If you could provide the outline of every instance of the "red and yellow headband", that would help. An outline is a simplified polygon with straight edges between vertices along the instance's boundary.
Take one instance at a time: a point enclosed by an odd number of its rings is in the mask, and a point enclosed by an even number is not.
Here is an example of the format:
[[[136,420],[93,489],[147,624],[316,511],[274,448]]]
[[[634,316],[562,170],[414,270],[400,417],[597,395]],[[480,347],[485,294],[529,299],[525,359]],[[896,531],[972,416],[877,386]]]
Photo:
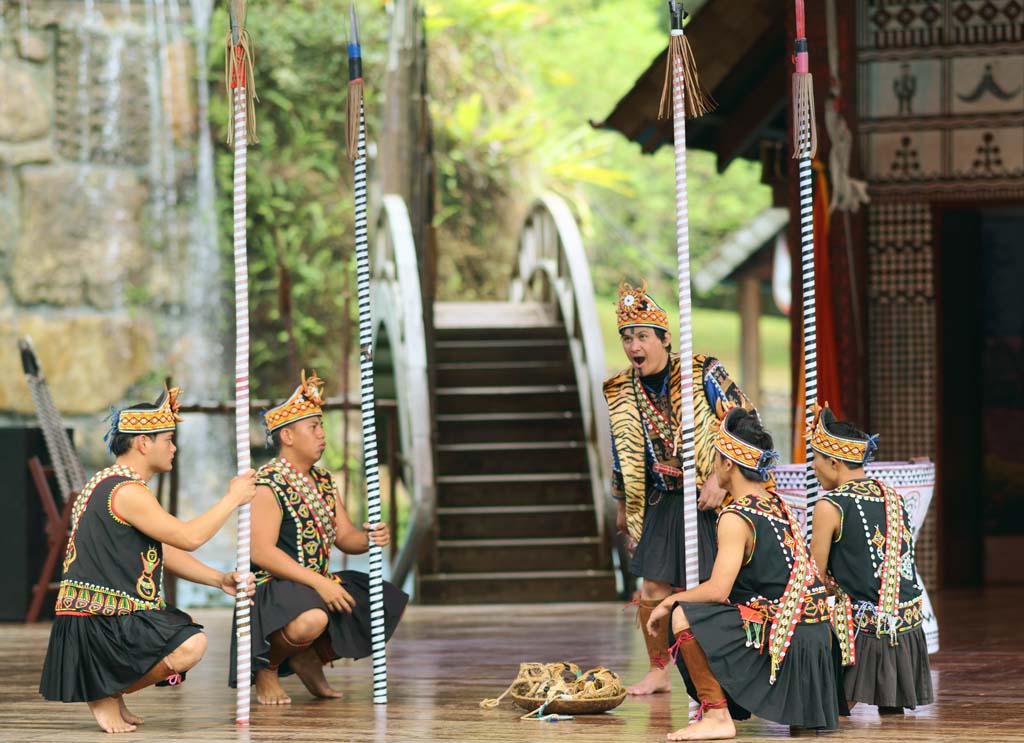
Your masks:
[[[769,483],[773,481],[773,471],[778,463],[779,457],[778,453],[772,450],[763,450],[738,438],[726,430],[726,422],[731,408],[720,421],[715,439],[715,448],[726,458],[741,466],[758,472],[764,482]]]
[[[872,460],[877,447],[878,435],[870,435],[866,439],[842,437],[830,432],[827,427],[827,422],[823,414],[827,409],[831,417],[831,411],[826,401],[824,407],[815,404],[810,437],[811,448],[823,455],[853,464],[863,465]]]
[[[647,294],[647,283],[644,279],[641,288],[635,288],[625,282],[619,284],[619,298],[616,310],[618,330],[622,331],[627,328],[646,327],[668,331],[669,326],[667,313]]]
[[[178,413],[180,406],[178,399],[180,392],[180,388],[169,388],[165,386],[165,390],[155,404],[157,408],[152,410],[136,409],[131,408],[119,411],[114,426],[117,433],[132,434],[152,434],[176,430],[176,424],[183,419]]]
[[[315,371],[307,378],[303,369],[300,384],[288,399],[283,404],[269,410],[264,414],[264,419],[269,434],[285,426],[306,418],[322,415],[323,393],[324,382],[317,376]]]

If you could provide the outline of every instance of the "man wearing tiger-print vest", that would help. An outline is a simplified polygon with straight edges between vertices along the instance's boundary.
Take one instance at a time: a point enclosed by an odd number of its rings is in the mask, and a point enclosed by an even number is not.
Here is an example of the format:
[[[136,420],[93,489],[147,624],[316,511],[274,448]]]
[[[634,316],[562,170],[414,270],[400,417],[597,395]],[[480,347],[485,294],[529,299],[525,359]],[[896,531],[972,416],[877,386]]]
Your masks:
[[[630,367],[603,383],[609,410],[613,459],[612,492],[618,503],[617,529],[628,536],[632,555],[631,574],[643,579],[637,620],[649,654],[650,670],[640,682],[626,689],[632,696],[672,691],[668,667],[668,622],[656,638],[643,630],[653,609],[676,588],[685,586],[681,459],[674,450],[680,420],[682,364],[678,353],[672,353],[667,313],[647,294],[645,280],[640,288],[620,284],[617,319],[622,346]],[[714,435],[718,422],[733,405],[753,410],[753,405],[728,375],[721,362],[709,356],[695,355],[692,360],[694,395],[697,492],[690,495],[698,499],[700,580],[708,580],[716,552],[715,519],[727,496],[711,476],[714,463]]]

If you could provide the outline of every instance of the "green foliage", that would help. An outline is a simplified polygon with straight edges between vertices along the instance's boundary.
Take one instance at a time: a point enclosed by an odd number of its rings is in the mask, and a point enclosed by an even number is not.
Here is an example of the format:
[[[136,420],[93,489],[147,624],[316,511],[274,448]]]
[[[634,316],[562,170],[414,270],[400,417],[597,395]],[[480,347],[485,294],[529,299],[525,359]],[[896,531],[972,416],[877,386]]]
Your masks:
[[[598,294],[610,295],[621,278],[647,278],[657,297],[675,294],[674,174],[669,148],[647,157],[617,133],[592,129],[589,120],[601,121],[667,42],[665,4],[618,0],[547,0],[543,2],[432,0],[425,2],[437,181],[438,293],[444,299],[504,298],[515,254],[519,220],[531,198],[547,188],[568,197],[580,217]],[[299,366],[315,366],[333,380],[341,363],[344,297],[354,292],[351,169],[345,157],[347,0],[297,1],[249,6],[247,25],[256,44],[257,129],[261,140],[249,155],[248,209],[253,374],[261,395],[281,396],[294,385],[288,359],[289,339]],[[725,235],[769,204],[769,191],[758,183],[758,165],[739,161],[720,175],[710,153],[689,153],[690,237],[694,264]],[[378,1],[359,0],[360,22],[367,81],[367,121],[371,143],[383,116],[383,83],[389,19]],[[223,250],[230,257],[232,155],[222,144],[217,156]],[[216,39],[210,73],[212,84],[223,91],[223,35],[229,24],[222,9],[213,20]],[[218,94],[210,116],[222,143],[229,118],[226,97]],[[283,278],[291,281],[292,327],[285,320]]]
[[[256,106],[258,144],[250,148],[248,163],[248,244],[252,338],[251,363],[253,378],[260,380],[259,395],[278,397],[291,391],[295,383],[289,360],[289,329],[286,315],[290,282],[291,326],[296,366],[315,367],[332,380],[341,362],[344,295],[355,294],[353,216],[350,167],[345,152],[345,116],[348,74],[346,46],[349,0],[307,1],[249,5],[247,24],[255,44],[255,83],[260,99]],[[230,116],[224,89],[224,31],[229,27],[225,10],[220,9],[210,25],[216,31],[210,70],[211,83],[221,94],[212,101],[211,119],[220,142],[216,162],[226,270],[231,273],[232,152],[224,143]],[[383,62],[385,23],[376,3],[362,2],[361,34],[365,37],[364,67],[375,75]]]
[[[439,0],[426,4],[430,50],[432,110],[436,132],[441,210],[436,221],[441,233],[440,295],[447,299],[503,296],[514,254],[518,219],[526,200],[546,188],[560,193],[573,203],[582,223],[597,292],[608,293],[626,273],[630,278],[646,277],[659,293],[674,293],[676,271],[674,169],[670,147],[648,157],[617,133],[592,129],[589,122],[602,120],[667,42],[664,4],[617,0],[549,0],[543,3]],[[770,193],[759,182],[758,164],[735,162],[724,175],[718,173],[711,153],[692,151],[688,156],[691,256],[695,265],[723,237],[770,204]]]

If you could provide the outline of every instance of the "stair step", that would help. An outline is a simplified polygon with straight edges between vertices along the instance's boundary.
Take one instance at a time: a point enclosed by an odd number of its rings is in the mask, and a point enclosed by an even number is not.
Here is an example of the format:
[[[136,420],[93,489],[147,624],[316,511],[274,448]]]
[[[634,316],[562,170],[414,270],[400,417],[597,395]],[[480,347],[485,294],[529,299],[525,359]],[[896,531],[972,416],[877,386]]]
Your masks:
[[[439,553],[439,567],[442,573],[454,572],[467,573],[504,571],[515,572],[558,569],[563,570],[597,570],[603,568],[599,537],[572,537],[567,538],[488,539],[484,540],[443,540],[438,543]]]
[[[436,392],[437,410],[438,414],[459,413],[530,412],[573,411],[579,410],[579,402],[575,385],[525,385],[521,386],[459,387],[438,387]]]
[[[612,601],[616,599],[614,572],[608,570],[564,570],[552,571],[426,574],[420,577],[419,595],[424,604],[517,603]]]
[[[589,475],[581,472],[571,473],[555,473],[525,474],[444,475],[437,477],[438,501],[442,507],[490,506],[499,507],[559,505],[584,505],[593,503]]]
[[[519,339],[497,340],[493,339],[483,340],[438,340],[435,344],[435,360],[436,364],[471,362],[521,361],[525,359],[537,361],[566,361],[571,358],[567,342],[563,339]]]
[[[520,385],[539,384],[543,385],[558,384],[570,385],[575,383],[575,374],[572,364],[566,359],[556,361],[546,360],[512,361],[469,361],[457,363],[445,363],[437,365],[437,386],[444,387]]]
[[[542,440],[555,441],[583,439],[582,417],[577,412],[555,411],[535,413],[469,413],[436,415],[438,441],[443,444],[484,441],[493,442],[503,441]]]
[[[596,522],[593,504],[570,504],[566,505],[486,506],[471,506],[445,507],[437,509],[441,540],[534,537],[541,535],[552,537],[571,537],[592,536],[596,534]]]
[[[550,323],[531,326],[500,327],[478,326],[435,328],[437,341],[522,341],[553,340],[566,345],[566,331],[563,325]]]
[[[433,312],[435,329],[442,332],[467,328],[493,332],[502,329],[518,330],[537,327],[563,327],[557,323],[559,315],[557,307],[554,303],[534,302],[505,302],[477,301],[475,302],[434,302]]]
[[[438,474],[537,473],[575,471],[588,472],[588,464],[584,442],[574,441],[540,441],[534,442],[469,443],[445,444],[437,446]]]

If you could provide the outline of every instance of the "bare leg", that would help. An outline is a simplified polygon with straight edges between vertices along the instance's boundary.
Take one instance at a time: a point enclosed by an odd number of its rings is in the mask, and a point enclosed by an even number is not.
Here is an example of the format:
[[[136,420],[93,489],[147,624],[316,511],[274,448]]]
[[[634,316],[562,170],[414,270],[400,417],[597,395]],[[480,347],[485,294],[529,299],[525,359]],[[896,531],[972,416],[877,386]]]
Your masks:
[[[735,725],[727,708],[705,710],[702,719],[666,736],[668,741],[702,740],[720,740],[736,738],[736,730]]]
[[[291,658],[290,665],[310,693],[319,698],[340,698],[342,694],[330,686],[324,674],[324,666],[315,650],[308,648]]]
[[[132,693],[157,683],[175,673],[183,673],[195,666],[202,657],[207,646],[207,637],[201,633],[189,638],[171,653],[155,665],[147,674],[116,696],[116,701],[120,715],[124,722],[132,726],[144,723],[143,719],[133,713],[127,708],[124,695]]]
[[[143,723],[144,719],[136,715],[129,710],[128,709],[125,703],[123,694],[117,698],[122,719],[126,722],[133,725],[138,725]]]
[[[730,739],[736,736],[735,724],[728,709],[725,694],[715,678],[708,664],[707,657],[690,630],[689,622],[682,608],[677,607],[673,612],[670,619],[673,632],[680,641],[679,648],[691,679],[702,702],[702,715],[698,720],[668,735],[667,739],[671,741],[698,740],[715,740]]]
[[[284,660],[291,659],[290,664],[304,682],[305,680],[294,662],[325,629],[328,621],[327,613],[320,609],[311,609],[301,614],[272,636],[268,667],[256,671],[255,678],[257,701],[261,704],[271,705],[288,704],[292,701],[281,685],[277,669]]]
[[[644,579],[641,588],[641,608],[639,614],[643,619],[640,623],[640,631],[644,638],[649,657],[649,671],[640,682],[627,688],[628,694],[637,696],[668,692],[672,689],[667,656],[668,645],[667,636],[667,628],[657,640],[648,636],[646,628],[646,618],[657,603],[671,594],[673,588],[665,583]]]
[[[254,681],[258,704],[275,705],[290,704],[291,700],[280,683],[277,668],[266,668],[256,670]]]
[[[107,733],[127,733],[137,729],[135,725],[128,722],[122,717],[118,700],[113,697],[107,697],[102,699],[88,702],[88,706],[100,728]]]

